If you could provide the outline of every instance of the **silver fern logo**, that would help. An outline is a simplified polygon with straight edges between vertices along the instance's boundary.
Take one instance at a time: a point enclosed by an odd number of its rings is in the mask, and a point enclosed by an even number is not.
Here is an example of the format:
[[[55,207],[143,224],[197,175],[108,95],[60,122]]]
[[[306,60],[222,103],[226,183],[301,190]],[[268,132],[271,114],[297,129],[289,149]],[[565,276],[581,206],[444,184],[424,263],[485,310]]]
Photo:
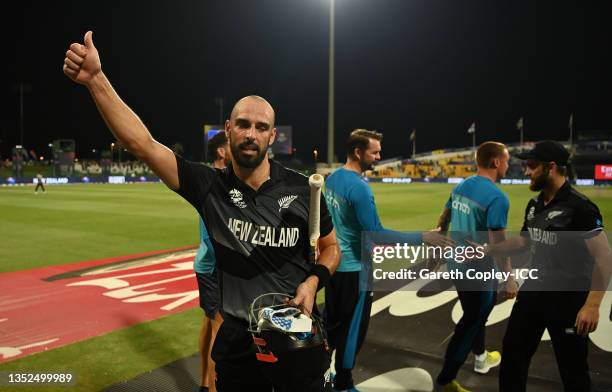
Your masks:
[[[242,193],[238,190],[234,188],[234,189],[230,190],[229,193],[230,199],[237,207],[242,208],[246,208],[247,206],[243,199],[243,197]]]
[[[549,212],[547,217],[546,220],[551,220],[560,215],[563,214],[563,211],[556,210],[554,211]]]
[[[291,195],[289,196],[285,196],[278,200],[279,208],[279,212],[280,212],[282,208],[287,209],[292,202],[299,196],[295,195]]]

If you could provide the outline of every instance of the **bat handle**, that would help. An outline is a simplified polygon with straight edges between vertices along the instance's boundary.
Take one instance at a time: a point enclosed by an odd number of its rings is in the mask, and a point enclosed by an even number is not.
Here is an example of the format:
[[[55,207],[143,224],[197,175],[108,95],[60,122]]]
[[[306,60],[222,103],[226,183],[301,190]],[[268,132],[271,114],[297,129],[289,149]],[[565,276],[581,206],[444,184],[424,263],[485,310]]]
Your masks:
[[[317,261],[317,240],[315,239],[311,239],[310,242],[310,260],[311,262],[316,263]]]

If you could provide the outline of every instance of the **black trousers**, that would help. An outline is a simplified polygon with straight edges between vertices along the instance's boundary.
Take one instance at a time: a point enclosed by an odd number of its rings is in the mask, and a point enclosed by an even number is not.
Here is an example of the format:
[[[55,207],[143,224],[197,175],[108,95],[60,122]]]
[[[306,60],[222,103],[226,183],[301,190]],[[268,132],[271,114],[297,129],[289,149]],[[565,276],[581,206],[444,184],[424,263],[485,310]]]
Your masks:
[[[486,322],[496,302],[496,290],[470,291],[464,291],[457,289],[458,296],[463,310],[463,315],[456,327],[453,335],[447,347],[443,368],[437,378],[437,383],[441,385],[447,384],[457,377],[457,373],[471,351],[476,354],[482,354],[485,350],[485,328]]]
[[[588,293],[582,292],[548,292],[520,291],[510,317],[503,343],[503,351],[499,383],[500,391],[525,391],[529,367],[532,357],[536,351],[545,329],[549,332],[561,377],[565,391],[590,391],[590,377],[588,371],[587,354],[588,338],[577,335],[574,328],[575,320],[578,312],[585,302]]]
[[[325,318],[327,327],[329,343],[332,350],[336,349],[335,360],[335,370],[334,389],[348,389],[353,387],[352,370],[355,364],[356,357],[365,339],[369,324],[373,292],[364,290],[364,285],[359,283],[363,277],[361,271],[354,272],[335,272],[325,290]]]
[[[275,363],[270,363],[258,361],[255,355],[255,348],[251,334],[247,330],[247,323],[224,313],[224,321],[219,330],[212,349],[212,357],[216,365],[216,387],[219,392],[323,392],[331,390],[331,384],[325,382],[325,375],[330,365],[330,353],[322,346],[311,348],[301,349],[285,353],[273,353],[280,359]]]
[[[44,192],[45,190],[43,183],[39,182],[38,182],[35,188],[35,192],[37,192],[40,186],[40,189],[41,187]]]

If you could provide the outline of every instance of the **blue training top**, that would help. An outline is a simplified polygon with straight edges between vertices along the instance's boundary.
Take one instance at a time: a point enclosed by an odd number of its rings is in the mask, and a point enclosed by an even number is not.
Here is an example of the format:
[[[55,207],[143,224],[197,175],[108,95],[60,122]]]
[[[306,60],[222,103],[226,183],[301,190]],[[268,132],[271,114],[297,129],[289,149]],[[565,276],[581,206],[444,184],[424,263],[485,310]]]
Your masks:
[[[450,224],[453,238],[460,241],[467,236],[476,242],[483,243],[488,242],[488,230],[505,229],[507,225],[507,219],[509,207],[509,201],[506,195],[490,179],[476,175],[466,179],[454,188],[445,206],[451,210],[451,219]],[[495,268],[494,260],[490,257],[478,263],[478,268],[488,269]]]
[[[325,199],[332,218],[341,252],[341,262],[337,269],[338,272],[346,272],[361,271],[361,240],[362,232],[378,232],[400,241],[412,244],[420,244],[422,240],[422,234],[402,233],[384,228],[381,223],[376,208],[373,192],[363,177],[354,171],[342,167],[334,171],[325,181]]]
[[[200,236],[200,245],[198,251],[194,260],[194,270],[199,273],[211,274],[215,268],[215,255],[213,247],[209,236],[207,230],[201,217],[199,218]]]

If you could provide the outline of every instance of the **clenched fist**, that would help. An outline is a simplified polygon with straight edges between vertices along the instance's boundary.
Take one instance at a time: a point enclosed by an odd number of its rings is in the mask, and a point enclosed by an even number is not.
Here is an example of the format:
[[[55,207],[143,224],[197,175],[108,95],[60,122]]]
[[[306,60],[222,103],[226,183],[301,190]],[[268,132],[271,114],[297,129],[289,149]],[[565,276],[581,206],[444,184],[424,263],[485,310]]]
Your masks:
[[[72,43],[69,50],[66,52],[66,56],[64,62],[63,71],[69,78],[78,83],[88,86],[95,76],[101,72],[101,64],[98,52],[93,43],[92,36],[92,31],[88,31],[84,37],[84,45],[77,43]]]

